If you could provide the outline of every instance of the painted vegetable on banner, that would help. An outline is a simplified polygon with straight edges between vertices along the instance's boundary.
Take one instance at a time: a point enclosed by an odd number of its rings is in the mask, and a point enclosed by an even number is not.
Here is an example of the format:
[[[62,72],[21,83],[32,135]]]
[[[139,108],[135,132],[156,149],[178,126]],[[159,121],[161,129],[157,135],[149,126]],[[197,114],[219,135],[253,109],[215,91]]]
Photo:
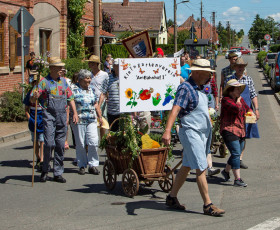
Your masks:
[[[128,59],[121,59],[119,70],[120,88],[120,112],[156,111],[161,110],[169,110],[172,108],[177,88],[180,83],[180,67],[178,58],[143,58],[139,59],[133,58]]]

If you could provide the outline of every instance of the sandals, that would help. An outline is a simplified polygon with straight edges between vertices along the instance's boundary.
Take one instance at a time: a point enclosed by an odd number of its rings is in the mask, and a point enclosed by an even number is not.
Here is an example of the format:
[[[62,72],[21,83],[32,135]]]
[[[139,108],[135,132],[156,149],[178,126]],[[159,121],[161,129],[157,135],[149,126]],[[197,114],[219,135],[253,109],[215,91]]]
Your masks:
[[[216,216],[220,216],[225,213],[225,211],[221,209],[218,208],[211,203],[206,206],[204,204],[203,209],[205,215]]]
[[[166,204],[165,202],[166,206],[169,206],[167,207],[175,209],[180,210],[185,210],[185,206],[181,205],[178,200],[177,197],[171,197],[169,194],[166,198]]]

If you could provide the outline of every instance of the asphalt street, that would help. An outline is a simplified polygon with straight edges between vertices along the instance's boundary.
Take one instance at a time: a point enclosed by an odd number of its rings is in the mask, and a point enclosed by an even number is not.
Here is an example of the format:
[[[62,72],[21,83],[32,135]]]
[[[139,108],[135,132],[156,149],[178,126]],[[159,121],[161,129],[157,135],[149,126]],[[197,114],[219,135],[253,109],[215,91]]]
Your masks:
[[[68,150],[65,155],[65,171],[64,175],[67,180],[67,184],[60,184],[50,181],[43,183],[39,182],[39,173],[35,172],[35,185],[31,188],[32,160],[32,146],[31,141],[26,141],[14,143],[0,147],[0,229],[208,229],[248,229],[260,224],[272,218],[279,220],[280,214],[279,208],[280,200],[280,160],[279,155],[280,141],[280,108],[275,99],[272,92],[262,74],[255,64],[255,55],[248,55],[243,58],[249,63],[247,67],[248,74],[253,78],[259,97],[260,119],[258,123],[261,138],[248,140],[244,160],[250,169],[241,170],[241,176],[248,184],[248,188],[237,188],[232,186],[232,182],[223,182],[221,174],[214,177],[208,178],[210,196],[214,204],[226,210],[226,214],[222,217],[212,217],[203,215],[202,208],[203,204],[196,184],[195,175],[191,174],[178,194],[179,201],[187,207],[186,211],[173,211],[164,206],[166,193],[162,192],[156,182],[150,188],[142,185],[137,196],[130,198],[124,196],[121,184],[121,175],[118,176],[118,182],[116,188],[112,191],[107,191],[103,181],[103,174],[96,176],[88,174],[82,176],[77,174],[78,168],[72,165],[72,161],[75,155],[74,149]],[[223,169],[227,160],[217,155],[213,156],[214,166]],[[221,58],[217,63],[218,80],[220,77],[220,70],[228,64],[227,59]],[[100,156],[101,164],[99,168],[102,172],[105,157],[105,153],[101,151]],[[180,159],[180,151],[175,151],[175,161],[171,163],[173,167]],[[275,229],[280,226],[279,222],[274,225]]]

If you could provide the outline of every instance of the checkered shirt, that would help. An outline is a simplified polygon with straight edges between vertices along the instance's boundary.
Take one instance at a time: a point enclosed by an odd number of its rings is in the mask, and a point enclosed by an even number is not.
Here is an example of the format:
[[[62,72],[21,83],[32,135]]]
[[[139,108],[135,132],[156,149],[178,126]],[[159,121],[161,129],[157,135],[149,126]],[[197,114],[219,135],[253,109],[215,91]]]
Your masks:
[[[230,77],[234,74],[235,74],[236,71],[230,68],[232,67],[230,65],[226,67],[221,70],[221,72],[224,76],[224,80],[225,80],[229,77]]]
[[[188,114],[196,108],[199,102],[199,96],[197,91],[198,89],[198,87],[194,82],[191,77],[188,80],[179,85],[179,86],[177,89],[175,100],[173,105],[177,105],[181,107],[181,109],[178,116],[180,118]]]
[[[239,81],[239,83],[248,85],[249,90],[250,92],[250,96],[251,100],[256,97],[258,96],[255,89],[253,80],[252,79],[250,76],[244,75],[239,79],[237,78],[235,74],[225,80],[225,85],[229,80],[234,79],[235,79]]]

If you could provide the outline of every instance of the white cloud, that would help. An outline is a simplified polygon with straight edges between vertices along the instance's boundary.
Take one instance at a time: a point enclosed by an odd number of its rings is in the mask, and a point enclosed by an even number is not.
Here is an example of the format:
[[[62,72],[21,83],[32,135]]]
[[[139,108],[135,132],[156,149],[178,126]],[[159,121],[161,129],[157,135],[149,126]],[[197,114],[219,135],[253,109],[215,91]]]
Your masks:
[[[240,8],[241,7],[234,6],[236,7],[233,7],[224,12],[223,13],[224,16],[234,16],[240,14],[242,14],[242,12]]]
[[[268,15],[273,18],[274,18],[275,21],[280,21],[280,13],[275,13],[277,14]]]

